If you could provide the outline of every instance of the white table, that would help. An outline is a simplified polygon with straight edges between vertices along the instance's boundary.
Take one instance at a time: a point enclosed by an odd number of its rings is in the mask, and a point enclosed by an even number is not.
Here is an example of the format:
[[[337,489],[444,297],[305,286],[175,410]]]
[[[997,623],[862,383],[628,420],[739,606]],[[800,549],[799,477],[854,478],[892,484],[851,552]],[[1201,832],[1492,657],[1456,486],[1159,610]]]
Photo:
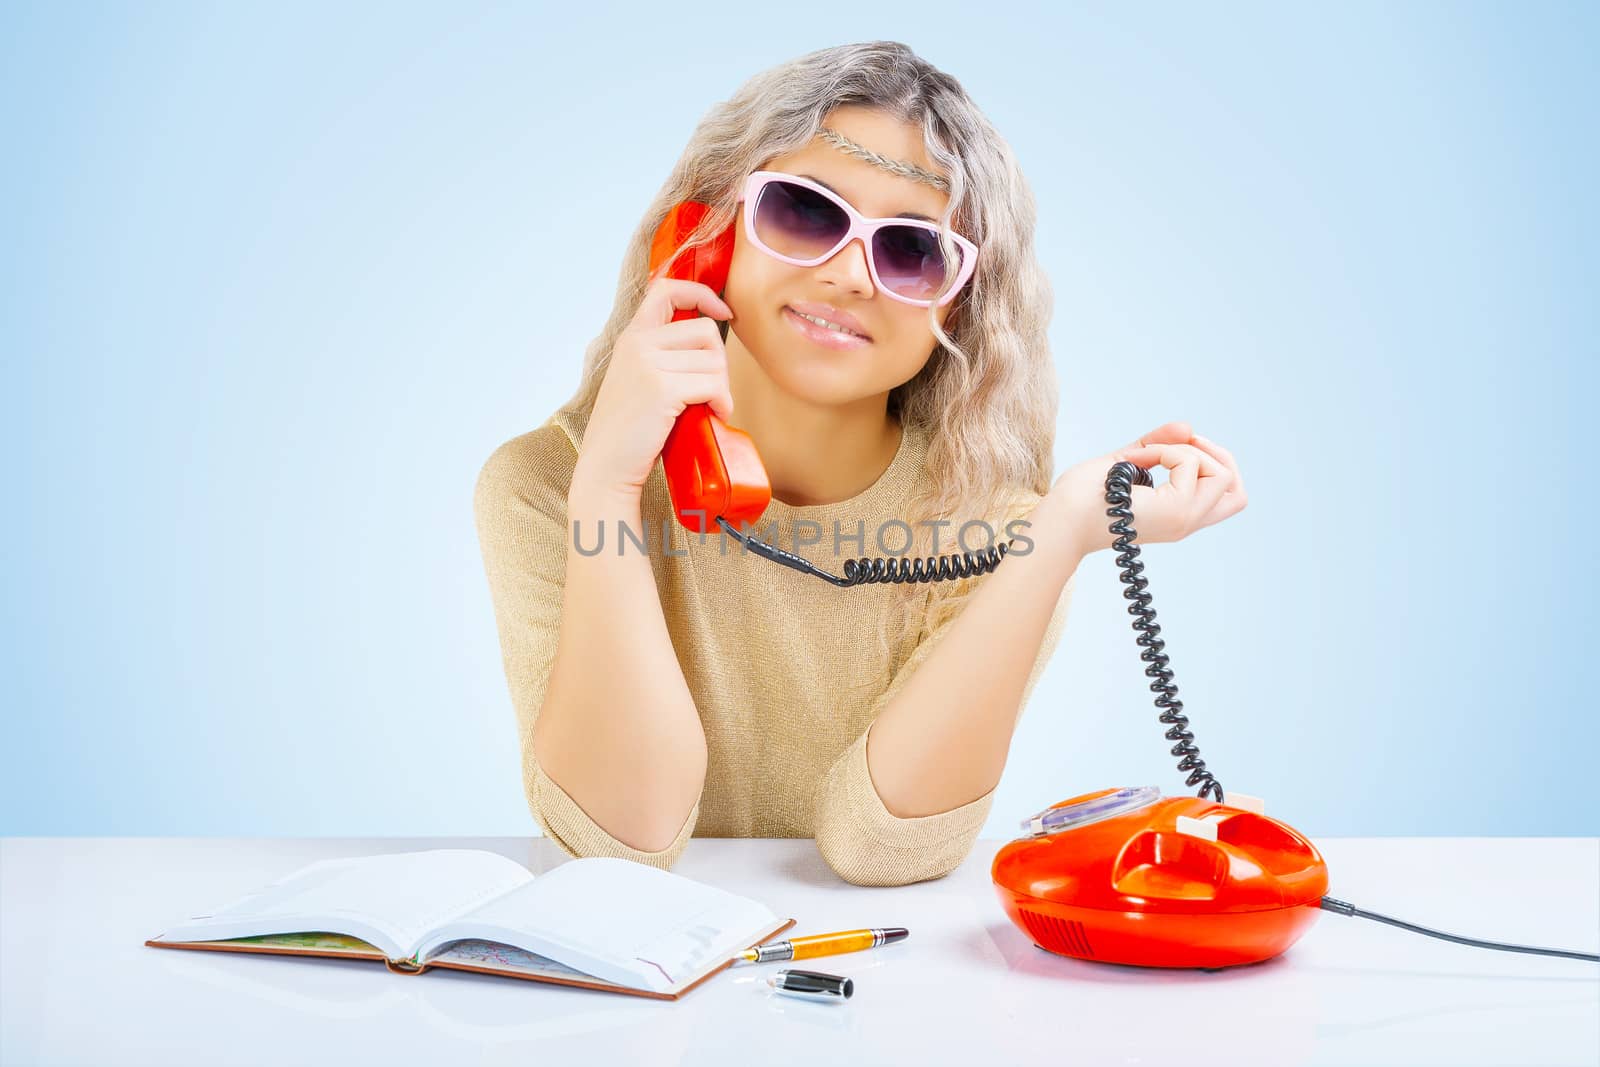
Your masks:
[[[143,946],[170,922],[223,903],[316,859],[442,847],[489,848],[542,873],[566,859],[551,841],[534,838],[328,839],[7,838],[0,841],[0,1064],[459,1063],[484,1064],[1046,1063],[1123,1064],[1600,1064],[1600,964],[1470,948],[1327,912],[1300,942],[1274,961],[1216,972],[1156,970],[1076,961],[1040,950],[1006,919],[989,879],[990,862],[1001,841],[981,841],[962,867],[944,879],[899,888],[860,888],[837,879],[809,840],[693,839],[674,871],[762,900],[797,923],[793,935],[870,926],[906,926],[912,937],[895,946],[792,965],[853,976],[857,991],[848,1003],[820,1004],[773,995],[764,978],[781,964],[733,968],[673,1003],[444,970],[404,977],[370,962],[174,951]],[[1387,839],[1318,840],[1331,871],[1330,893],[1360,907],[1466,936],[1594,952],[1600,944],[1600,839]]]

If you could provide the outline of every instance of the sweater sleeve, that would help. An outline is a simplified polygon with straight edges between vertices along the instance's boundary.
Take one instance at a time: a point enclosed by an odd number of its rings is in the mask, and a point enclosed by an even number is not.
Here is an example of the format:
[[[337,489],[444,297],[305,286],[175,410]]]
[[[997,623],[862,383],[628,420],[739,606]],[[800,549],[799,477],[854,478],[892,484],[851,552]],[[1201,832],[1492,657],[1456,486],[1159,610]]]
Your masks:
[[[516,716],[524,792],[530,810],[546,834],[571,857],[602,856],[623,858],[665,869],[671,868],[686,846],[699,815],[698,802],[672,843],[659,852],[645,852],[619,841],[593,820],[573,798],[545,772],[534,754],[533,730],[545,693],[560,633],[567,546],[567,497],[577,452],[565,432],[553,422],[498,447],[481,468],[474,491],[475,521],[498,629],[503,663]]]
[[[878,794],[870,776],[866,749],[871,731],[870,723],[823,777],[814,796],[814,830],[817,846],[830,867],[849,883],[867,886],[897,886],[942,877],[959,866],[970,852],[989,814],[995,790],[950,811],[906,819],[891,814]],[[1076,580],[1075,572],[1063,587],[1024,689],[1020,708],[1025,709],[1038,680],[1058,644],[1067,617]],[[959,613],[919,643],[874,705],[873,721],[949,630]]]

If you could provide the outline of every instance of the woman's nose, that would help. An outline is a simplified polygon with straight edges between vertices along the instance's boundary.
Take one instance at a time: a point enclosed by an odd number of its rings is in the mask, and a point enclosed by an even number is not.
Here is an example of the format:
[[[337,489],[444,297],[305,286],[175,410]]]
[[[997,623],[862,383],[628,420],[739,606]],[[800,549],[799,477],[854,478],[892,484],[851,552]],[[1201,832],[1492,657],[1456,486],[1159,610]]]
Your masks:
[[[866,247],[864,238],[855,238],[831,257],[816,268],[821,279],[864,296],[871,296],[873,291],[871,272],[868,264]]]

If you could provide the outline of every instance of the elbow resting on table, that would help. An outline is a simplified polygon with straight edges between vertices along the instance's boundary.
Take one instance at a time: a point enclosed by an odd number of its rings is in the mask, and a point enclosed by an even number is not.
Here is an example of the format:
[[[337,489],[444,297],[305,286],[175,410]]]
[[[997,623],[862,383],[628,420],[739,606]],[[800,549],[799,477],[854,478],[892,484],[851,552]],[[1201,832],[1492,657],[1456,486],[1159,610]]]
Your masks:
[[[944,877],[961,865],[972,851],[994,793],[952,812],[920,818],[899,819],[891,814],[874,795],[870,802],[855,807],[846,796],[826,790],[826,780],[816,796],[815,843],[825,862],[841,878],[852,885],[886,887],[907,885]]]
[[[814,838],[825,861],[847,883],[863,886],[901,886],[943,877],[961,865],[972,851],[994,799],[994,790],[951,810],[924,816],[901,817],[889,808],[874,786],[867,760],[869,730],[862,732],[819,781],[812,798]]]
[[[553,803],[543,800],[538,792],[531,790],[528,797],[529,807],[543,833],[571,858],[610,857],[623,858],[670,871],[687,847],[687,834],[658,850],[638,849],[612,836],[595,823],[587,834],[580,828],[575,832],[569,828],[571,820],[566,818],[567,810],[565,803]]]
[[[699,801],[695,802],[686,819],[677,819],[677,825],[660,824],[641,827],[630,827],[625,831],[636,844],[626,841],[594,819],[561,785],[551,778],[535,754],[531,742],[524,752],[524,777],[526,797],[530,811],[546,835],[572,859],[599,856],[627,859],[669,871],[685,849],[699,814]]]
[[[953,856],[941,849],[941,854],[932,856],[922,852],[898,853],[891,849],[880,848],[865,852],[852,849],[840,850],[824,837],[818,837],[817,845],[825,861],[840,878],[849,884],[866,887],[898,887],[943,878],[960,865],[970,847]]]

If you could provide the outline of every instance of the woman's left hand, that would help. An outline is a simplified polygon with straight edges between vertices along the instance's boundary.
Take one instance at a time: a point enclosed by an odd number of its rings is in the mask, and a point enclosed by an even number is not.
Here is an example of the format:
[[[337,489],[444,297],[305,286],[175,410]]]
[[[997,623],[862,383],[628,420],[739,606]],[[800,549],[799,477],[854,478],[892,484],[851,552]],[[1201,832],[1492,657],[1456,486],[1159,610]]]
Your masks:
[[[1130,508],[1134,515],[1133,525],[1140,543],[1175,542],[1204,527],[1215,524],[1245,508],[1247,499],[1242,478],[1232,454],[1220,445],[1194,432],[1186,421],[1167,422],[1124,447],[1072,467],[1056,481],[1046,499],[1066,511],[1081,553],[1085,554],[1111,547],[1114,539],[1105,501],[1105,478],[1112,466],[1124,460],[1146,469],[1164,465],[1172,471],[1167,483],[1156,487],[1132,486]]]

